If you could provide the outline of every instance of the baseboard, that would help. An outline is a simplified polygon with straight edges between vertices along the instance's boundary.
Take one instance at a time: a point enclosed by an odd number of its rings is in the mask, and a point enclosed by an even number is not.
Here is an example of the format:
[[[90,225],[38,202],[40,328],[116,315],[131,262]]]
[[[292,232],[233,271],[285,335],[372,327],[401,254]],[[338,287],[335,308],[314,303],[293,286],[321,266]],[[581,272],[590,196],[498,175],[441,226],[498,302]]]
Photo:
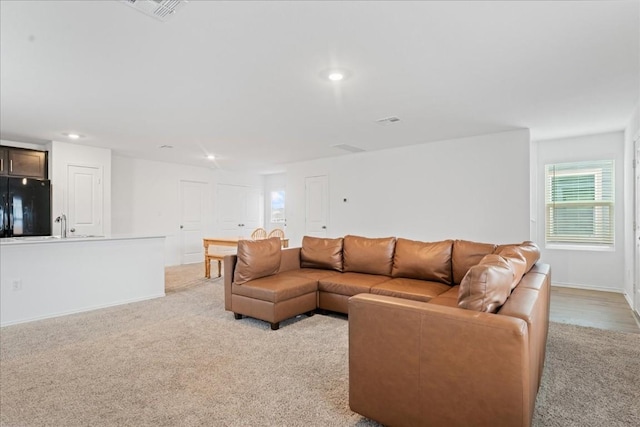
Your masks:
[[[628,294],[629,293],[623,292],[623,294],[627,302],[632,309],[633,309],[634,305],[633,301],[633,297]],[[634,311],[635,314],[635,310],[631,310]]]
[[[0,324],[1,327],[30,322],[40,320],[58,317],[101,309],[116,306],[148,300],[166,296],[164,292],[160,294],[130,299],[107,304],[85,307],[80,309],[61,312],[28,318],[11,321]]]
[[[602,287],[587,285],[568,283],[558,282],[552,282],[551,286],[556,287],[573,288],[577,289],[590,290],[605,292],[610,292],[623,294],[628,301],[628,298],[623,288],[612,288]]]

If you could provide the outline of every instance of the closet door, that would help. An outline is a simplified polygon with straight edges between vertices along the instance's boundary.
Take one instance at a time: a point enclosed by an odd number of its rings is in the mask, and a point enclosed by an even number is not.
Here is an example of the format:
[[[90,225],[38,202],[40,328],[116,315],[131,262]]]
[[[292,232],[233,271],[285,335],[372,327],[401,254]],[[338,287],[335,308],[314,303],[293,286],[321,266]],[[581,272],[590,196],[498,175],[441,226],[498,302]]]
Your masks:
[[[218,223],[221,237],[249,237],[254,229],[263,225],[263,199],[262,190],[258,188],[246,186],[222,184],[218,184],[217,189]]]

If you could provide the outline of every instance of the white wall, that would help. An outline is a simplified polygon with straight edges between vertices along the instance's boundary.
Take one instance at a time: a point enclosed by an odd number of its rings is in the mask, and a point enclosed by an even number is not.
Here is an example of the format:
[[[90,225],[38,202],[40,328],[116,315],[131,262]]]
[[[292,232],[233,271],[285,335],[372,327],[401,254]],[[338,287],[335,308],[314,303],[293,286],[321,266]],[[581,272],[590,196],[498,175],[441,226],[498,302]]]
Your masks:
[[[52,190],[52,217],[56,217],[61,213],[67,213],[67,197],[68,165],[88,165],[102,168],[103,174],[103,233],[107,236],[111,234],[111,149],[91,147],[79,144],[73,144],[64,142],[52,141],[50,145],[50,175]],[[58,234],[55,229],[57,224],[53,223],[53,234]]]
[[[530,233],[529,134],[528,129],[431,143],[381,151],[360,153],[287,165],[287,231],[292,246],[299,245],[305,231],[305,176],[329,175],[329,211],[328,236],[355,234],[372,237],[381,236],[395,236],[427,241],[455,238],[501,243],[529,240]]]
[[[130,158],[114,155],[112,161],[113,174],[112,183],[112,203],[113,226],[112,230],[114,235],[165,235],[165,265],[176,265],[181,263],[180,229],[180,180],[202,182],[207,185],[207,197],[204,209],[208,220],[204,225],[204,233],[213,236],[218,235],[216,200],[216,187],[218,183],[224,184],[245,185],[263,189],[263,180],[261,176],[253,174],[232,173],[200,167]]]
[[[636,244],[634,230],[635,209],[634,204],[634,191],[640,192],[640,189],[635,189],[635,172],[633,165],[635,155],[634,140],[640,137],[640,103],[636,107],[630,118],[624,134],[624,200],[626,201],[624,211],[624,232],[625,240],[624,249],[625,253],[624,264],[624,292],[630,305],[640,314],[640,284],[637,285],[635,290],[636,294],[635,303],[633,298],[634,292],[634,277],[637,259],[637,255],[635,254]]]
[[[620,292],[624,292],[624,265],[625,251],[624,220],[625,204],[623,188],[623,148],[624,136],[622,132],[611,133],[535,142],[537,146],[537,210],[538,214],[537,241],[541,248],[541,259],[552,265],[552,280],[554,284]],[[615,222],[616,226],[614,250],[584,250],[550,249],[545,247],[544,220],[545,216],[544,205],[544,168],[546,164],[592,160],[598,159],[615,159]]]

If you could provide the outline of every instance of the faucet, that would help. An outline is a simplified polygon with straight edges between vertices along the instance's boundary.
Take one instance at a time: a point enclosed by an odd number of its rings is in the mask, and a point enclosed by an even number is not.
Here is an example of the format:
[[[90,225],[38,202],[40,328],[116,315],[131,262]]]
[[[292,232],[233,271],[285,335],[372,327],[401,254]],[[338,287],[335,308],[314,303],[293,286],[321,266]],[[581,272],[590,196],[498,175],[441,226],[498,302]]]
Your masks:
[[[63,213],[55,219],[55,222],[61,224],[61,238],[67,238],[67,220],[66,215]]]

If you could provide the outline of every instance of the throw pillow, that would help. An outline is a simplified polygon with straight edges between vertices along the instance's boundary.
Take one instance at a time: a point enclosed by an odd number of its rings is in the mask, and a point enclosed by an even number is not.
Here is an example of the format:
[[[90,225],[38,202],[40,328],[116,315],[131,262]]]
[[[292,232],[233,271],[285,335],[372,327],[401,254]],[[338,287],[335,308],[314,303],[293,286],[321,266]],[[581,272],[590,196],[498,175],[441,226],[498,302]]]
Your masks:
[[[514,272],[510,263],[498,254],[489,254],[484,257],[479,264],[471,267],[461,282],[458,297],[458,307],[476,311],[496,313],[501,306],[505,303],[510,294],[514,276]]]
[[[238,241],[237,262],[234,277],[234,283],[238,285],[244,284],[252,280],[276,274],[279,270],[281,257],[281,241],[279,237],[271,237],[273,238],[258,240],[242,240]]]

